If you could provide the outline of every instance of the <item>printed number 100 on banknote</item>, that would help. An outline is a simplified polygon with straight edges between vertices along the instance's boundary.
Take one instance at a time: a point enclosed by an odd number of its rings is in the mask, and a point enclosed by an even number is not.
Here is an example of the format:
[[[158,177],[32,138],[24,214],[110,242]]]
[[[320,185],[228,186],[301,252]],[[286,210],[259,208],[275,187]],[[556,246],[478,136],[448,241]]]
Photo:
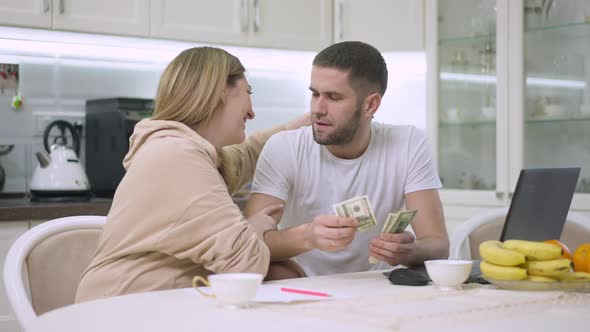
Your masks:
[[[353,217],[357,219],[359,223],[358,228],[359,231],[363,231],[375,226],[376,226],[376,218],[373,211],[367,196],[360,196],[338,203],[333,206],[336,214],[340,216],[349,217]]]

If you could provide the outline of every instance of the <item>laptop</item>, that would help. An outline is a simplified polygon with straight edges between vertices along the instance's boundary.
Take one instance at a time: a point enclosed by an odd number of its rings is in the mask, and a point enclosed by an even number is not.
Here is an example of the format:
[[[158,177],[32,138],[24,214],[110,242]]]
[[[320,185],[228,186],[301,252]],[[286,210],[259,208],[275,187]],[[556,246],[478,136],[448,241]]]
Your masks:
[[[560,168],[526,169],[521,170],[519,177],[501,235],[500,240],[518,239],[534,241],[542,241],[550,239],[559,239],[566,220],[581,169],[577,168]]]
[[[542,241],[550,239],[559,239],[561,235],[573,197],[581,168],[575,167],[571,168],[551,168],[525,169],[521,170],[502,231],[500,241],[516,239],[535,241]],[[480,261],[474,261],[472,272],[467,282],[488,283],[482,278],[479,266]],[[424,265],[409,268],[426,276],[427,275]]]

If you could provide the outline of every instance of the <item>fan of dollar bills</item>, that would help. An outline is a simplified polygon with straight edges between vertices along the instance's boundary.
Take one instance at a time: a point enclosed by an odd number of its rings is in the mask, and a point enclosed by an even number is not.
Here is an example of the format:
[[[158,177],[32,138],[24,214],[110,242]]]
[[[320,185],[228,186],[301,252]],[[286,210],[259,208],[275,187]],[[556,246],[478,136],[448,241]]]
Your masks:
[[[354,217],[359,221],[358,228],[359,231],[365,231],[377,225],[376,219],[369,200],[367,196],[358,196],[338,203],[333,206],[335,213],[340,216],[347,217]],[[418,211],[416,210],[409,210],[405,211],[400,211],[393,213],[389,213],[387,219],[382,228],[381,233],[399,233],[403,232],[413,219]],[[370,256],[369,262],[373,264],[377,263],[377,260]]]

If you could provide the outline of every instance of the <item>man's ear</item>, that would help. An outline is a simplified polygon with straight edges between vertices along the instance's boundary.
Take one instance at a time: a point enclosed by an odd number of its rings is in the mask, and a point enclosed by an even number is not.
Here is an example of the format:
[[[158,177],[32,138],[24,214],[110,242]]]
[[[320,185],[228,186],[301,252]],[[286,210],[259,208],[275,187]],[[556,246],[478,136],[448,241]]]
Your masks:
[[[380,94],[376,92],[372,93],[370,93],[365,99],[365,101],[363,107],[363,111],[364,115],[368,118],[373,118],[375,113],[376,113],[380,105],[382,98]]]

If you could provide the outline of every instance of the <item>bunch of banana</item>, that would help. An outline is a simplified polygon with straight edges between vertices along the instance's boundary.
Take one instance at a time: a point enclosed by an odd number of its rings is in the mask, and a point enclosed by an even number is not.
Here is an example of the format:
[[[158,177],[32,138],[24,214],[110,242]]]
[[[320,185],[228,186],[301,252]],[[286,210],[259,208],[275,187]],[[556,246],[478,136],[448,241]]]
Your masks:
[[[516,266],[506,266],[496,265],[483,260],[480,265],[480,268],[482,272],[484,277],[503,280],[521,280],[527,278],[527,270],[524,268]]]
[[[505,280],[521,280],[525,279],[533,281],[544,282],[552,282],[564,279],[566,275],[570,278],[582,278],[585,276],[579,275],[570,275],[572,264],[569,259],[561,258],[562,252],[561,247],[548,243],[519,240],[508,240],[503,243],[499,241],[486,241],[480,244],[479,249],[483,261],[480,267],[484,277]]]
[[[525,263],[526,257],[524,254],[514,250],[502,248],[503,243],[499,241],[486,241],[481,243],[479,247],[480,255],[484,261],[497,265],[506,266],[516,266]]]
[[[556,278],[543,276],[529,275],[528,275],[526,279],[526,280],[530,281],[543,282],[556,282],[559,280]]]
[[[528,260],[525,265],[528,273],[530,275],[559,278],[563,274],[570,272],[573,266],[570,259],[563,258],[559,258],[557,259],[548,260],[542,261]]]
[[[590,281],[590,273],[586,272],[568,272],[559,276],[559,280],[562,281],[566,281],[585,280]]]
[[[521,280],[527,278],[527,270],[522,267],[526,261],[526,256],[518,251],[503,248],[501,241],[485,241],[480,244],[479,249],[480,255],[483,260],[480,266],[480,268],[484,276],[495,279],[508,280]]]
[[[508,240],[502,243],[502,248],[508,249],[515,250],[525,255],[528,260],[550,260],[560,258],[563,254],[562,248],[553,244],[548,243],[531,241],[519,240]]]

